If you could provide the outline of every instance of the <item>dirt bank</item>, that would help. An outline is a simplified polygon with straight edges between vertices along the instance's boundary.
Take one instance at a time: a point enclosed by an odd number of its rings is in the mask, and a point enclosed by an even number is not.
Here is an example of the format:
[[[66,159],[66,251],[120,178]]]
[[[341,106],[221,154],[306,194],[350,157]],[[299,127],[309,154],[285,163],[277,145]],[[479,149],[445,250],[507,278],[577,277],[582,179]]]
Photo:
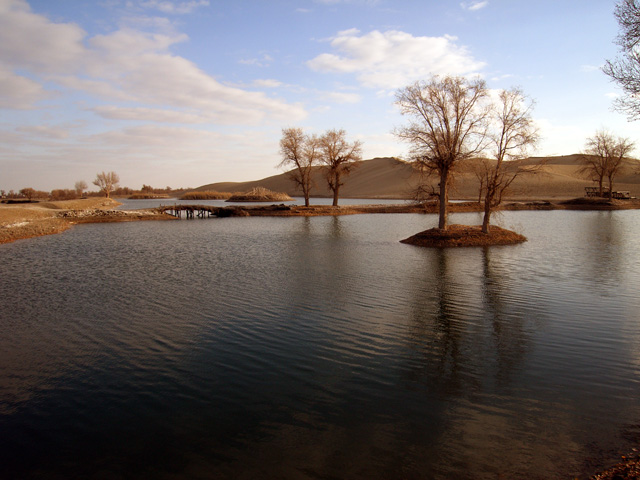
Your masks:
[[[100,198],[89,198],[80,200],[19,204],[0,204],[0,244],[8,243],[17,240],[58,233],[63,231],[78,223],[113,222],[172,218],[165,215],[160,214],[154,210],[146,210],[126,211],[114,210],[120,203],[112,199]]]
[[[78,223],[117,222],[147,220],[166,220],[172,217],[155,209],[139,210],[115,210],[119,203],[113,199],[97,198],[79,200],[18,204],[0,204],[0,244],[38,236],[59,233]],[[324,205],[313,205],[309,207],[282,204],[265,206],[232,206],[224,208],[223,216],[325,216],[384,213],[438,213],[438,206],[436,202],[418,205],[409,203],[391,205],[385,204],[351,205],[335,207]],[[640,209],[640,200],[577,199],[565,201],[532,200],[506,203],[497,210],[553,210],[557,209],[600,210]],[[482,211],[482,205],[476,202],[456,202],[449,205],[449,213]]]

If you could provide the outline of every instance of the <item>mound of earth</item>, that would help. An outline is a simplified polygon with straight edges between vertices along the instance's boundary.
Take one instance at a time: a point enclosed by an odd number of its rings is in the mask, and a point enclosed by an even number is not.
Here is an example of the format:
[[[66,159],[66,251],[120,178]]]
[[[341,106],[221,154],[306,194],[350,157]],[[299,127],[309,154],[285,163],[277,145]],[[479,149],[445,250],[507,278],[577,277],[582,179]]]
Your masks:
[[[490,226],[488,234],[483,233],[480,226],[451,225],[446,229],[433,228],[419,233],[401,241],[403,243],[424,247],[464,247],[519,244],[527,241],[526,237],[515,232],[495,226]]]
[[[274,192],[262,187],[257,187],[245,193],[237,193],[231,196],[226,202],[273,202],[292,201],[293,199],[287,193]]]
[[[608,198],[600,197],[580,197],[560,202],[560,204],[565,205],[585,205],[589,206],[604,205],[613,205],[621,203],[617,202]]]

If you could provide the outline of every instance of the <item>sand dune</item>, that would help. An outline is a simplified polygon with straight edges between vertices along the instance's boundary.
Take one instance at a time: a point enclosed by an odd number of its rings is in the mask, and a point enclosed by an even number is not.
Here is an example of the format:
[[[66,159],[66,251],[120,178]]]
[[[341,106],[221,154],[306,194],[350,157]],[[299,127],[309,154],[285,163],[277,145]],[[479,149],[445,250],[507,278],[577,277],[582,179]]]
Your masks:
[[[518,162],[517,167],[523,170],[533,169],[535,173],[521,175],[514,183],[509,193],[509,198],[545,198],[552,199],[581,197],[584,193],[584,187],[595,184],[580,173],[581,164],[580,155],[552,157],[532,157]],[[375,158],[360,162],[359,166],[345,180],[345,184],[341,189],[340,196],[346,198],[410,198],[413,190],[420,181],[420,177],[410,164],[394,158]],[[212,190],[224,192],[237,192],[247,191],[255,187],[265,187],[272,191],[285,192],[292,196],[300,196],[299,192],[287,173],[249,182],[229,182],[208,184],[195,189],[199,191]],[[633,196],[640,197],[640,163],[636,160],[628,160],[627,170],[619,175],[613,187],[617,190],[629,190]],[[475,199],[478,194],[479,184],[471,170],[459,174],[451,192],[451,199]],[[312,196],[330,196],[321,167],[316,167],[313,175],[314,185]],[[433,178],[432,182],[435,187],[438,182]]]

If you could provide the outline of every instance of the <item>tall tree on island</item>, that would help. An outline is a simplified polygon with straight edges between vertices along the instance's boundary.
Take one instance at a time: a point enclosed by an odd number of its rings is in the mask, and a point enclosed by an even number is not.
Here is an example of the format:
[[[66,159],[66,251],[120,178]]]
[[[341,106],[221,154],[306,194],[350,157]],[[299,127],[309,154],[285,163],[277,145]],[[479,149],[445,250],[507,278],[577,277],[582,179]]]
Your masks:
[[[356,166],[356,162],[361,160],[362,143],[360,141],[348,142],[346,139],[346,131],[342,129],[338,130],[333,129],[325,132],[318,140],[322,163],[324,163],[327,183],[333,194],[333,206],[338,206],[339,192],[340,188],[343,184],[343,178],[351,173]]]
[[[97,174],[96,178],[93,182],[93,184],[99,187],[100,191],[104,193],[107,198],[109,198],[111,193],[116,189],[118,184],[120,180],[118,175],[114,171],[108,172],[102,172]]]
[[[534,103],[528,100],[520,89],[515,88],[500,91],[491,115],[491,131],[488,136],[490,144],[494,151],[494,161],[482,161],[481,166],[481,187],[484,191],[484,214],[482,226],[482,232],[488,234],[492,210],[502,202],[503,194],[513,182],[523,171],[511,162],[525,158],[530,148],[535,146],[539,138],[538,133],[531,115]]]
[[[603,68],[604,73],[610,77],[622,88],[625,95],[616,99],[614,105],[617,110],[627,113],[629,120],[640,120],[640,0],[623,0],[616,4],[614,14],[619,24],[621,31],[617,38],[616,42],[620,48],[620,56],[612,61],[608,60]]]
[[[448,190],[458,164],[479,154],[484,149],[488,127],[490,107],[486,101],[488,94],[486,84],[482,79],[469,80],[461,77],[447,76],[443,77],[433,76],[427,81],[419,81],[396,92],[396,102],[402,114],[410,118],[410,124],[396,129],[394,134],[411,145],[411,156],[416,166],[422,171],[439,176],[439,229],[447,229],[448,197]]]
[[[305,135],[302,128],[284,128],[282,131],[282,137],[280,141],[280,151],[283,158],[278,167],[295,167],[289,173],[290,178],[299,186],[302,191],[305,201],[305,206],[310,206],[310,193],[312,186],[311,175],[314,164],[318,162],[320,155],[318,137]]]
[[[605,130],[599,130],[591,137],[587,139],[583,156],[582,154],[583,164],[581,172],[585,174],[598,184],[599,190],[599,196],[603,196],[603,189],[604,180],[607,179],[609,188],[608,197],[612,198],[613,187],[615,177],[622,171],[624,164],[624,157],[628,156],[634,148],[634,143],[627,138],[617,137]]]

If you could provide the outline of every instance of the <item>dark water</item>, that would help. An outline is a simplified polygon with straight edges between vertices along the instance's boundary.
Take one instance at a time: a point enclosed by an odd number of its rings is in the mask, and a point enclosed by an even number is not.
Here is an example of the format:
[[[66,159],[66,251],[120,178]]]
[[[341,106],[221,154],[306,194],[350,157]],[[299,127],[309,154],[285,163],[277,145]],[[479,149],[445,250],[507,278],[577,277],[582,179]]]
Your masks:
[[[397,241],[437,223],[433,215],[365,215],[330,218],[239,218],[83,225],[59,235],[12,243],[0,247],[0,478],[304,478],[549,479],[587,475],[638,445],[640,438],[640,254],[640,211],[599,212],[554,212],[505,212],[499,223],[525,233],[530,241],[520,246],[447,250],[418,249]],[[454,223],[480,223],[477,214],[452,216]]]

